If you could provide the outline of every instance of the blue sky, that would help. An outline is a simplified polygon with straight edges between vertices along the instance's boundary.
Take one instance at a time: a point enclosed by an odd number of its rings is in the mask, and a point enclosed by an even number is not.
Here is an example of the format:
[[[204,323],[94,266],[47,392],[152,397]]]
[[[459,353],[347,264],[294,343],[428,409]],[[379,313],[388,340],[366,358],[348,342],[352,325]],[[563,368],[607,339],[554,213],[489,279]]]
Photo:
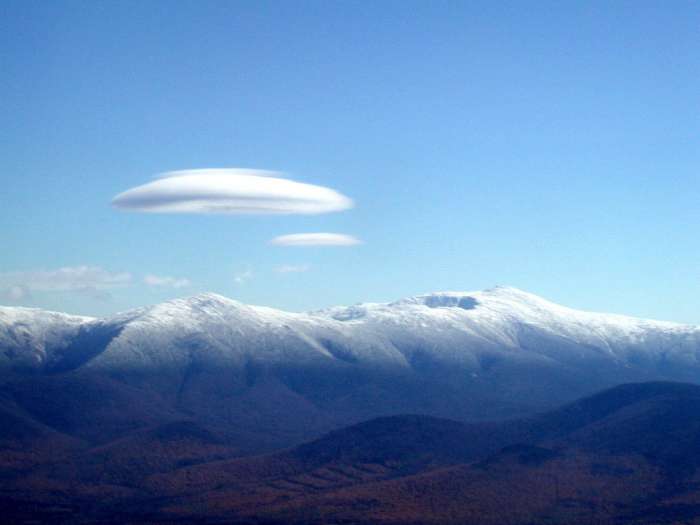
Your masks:
[[[573,307],[700,324],[700,184],[699,167],[700,5],[691,2],[60,2],[5,1],[0,8],[0,221],[2,302],[98,315],[203,291],[214,291],[245,302],[298,310],[365,301],[386,301],[431,290],[475,290],[506,283]],[[111,207],[113,196],[153,180],[161,172],[205,168],[244,168],[280,171],[292,180],[333,189],[355,201],[352,209],[315,215],[230,215],[133,213]],[[358,237],[364,244],[349,246],[281,246],[268,244],[276,236],[307,232],[335,232]]]

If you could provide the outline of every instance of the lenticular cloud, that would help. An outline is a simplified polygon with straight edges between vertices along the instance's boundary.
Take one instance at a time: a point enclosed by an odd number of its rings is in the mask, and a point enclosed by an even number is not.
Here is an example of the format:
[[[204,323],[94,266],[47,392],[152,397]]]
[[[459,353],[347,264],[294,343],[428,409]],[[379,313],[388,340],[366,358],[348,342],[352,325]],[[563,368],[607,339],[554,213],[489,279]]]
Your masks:
[[[351,246],[361,244],[362,241],[352,236],[343,234],[333,233],[301,233],[297,234],[292,234],[276,237],[270,241],[270,244],[280,246]]]
[[[128,190],[114,197],[111,204],[118,209],[128,211],[159,213],[240,214],[318,214],[340,211],[353,207],[353,200],[334,190],[326,187],[297,182],[283,177],[280,173],[256,170],[234,169],[204,169],[171,172],[151,182]]]

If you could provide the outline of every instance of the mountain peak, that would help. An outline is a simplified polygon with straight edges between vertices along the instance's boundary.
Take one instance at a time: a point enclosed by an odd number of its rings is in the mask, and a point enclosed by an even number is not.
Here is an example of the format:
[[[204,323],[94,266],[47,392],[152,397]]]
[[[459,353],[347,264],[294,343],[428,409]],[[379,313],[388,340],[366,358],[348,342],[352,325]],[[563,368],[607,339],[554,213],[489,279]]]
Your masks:
[[[243,303],[212,292],[203,292],[195,295],[173,299],[144,308],[135,309],[113,317],[113,318],[130,317],[134,318],[139,317],[162,319],[171,318],[189,319],[200,316],[218,318],[225,312],[247,310],[251,307]]]
[[[550,302],[542,297],[533,293],[512,286],[502,285],[498,285],[493,287],[485,289],[478,293],[484,296],[495,297],[514,300],[531,302],[532,301]]]
[[[443,291],[441,292],[435,292],[413,296],[391,303],[390,306],[415,305],[423,305],[431,308],[456,307],[468,310],[475,308],[478,304],[478,300],[475,297],[476,293],[470,292]]]
[[[193,295],[186,298],[187,301],[195,303],[208,302],[236,303],[239,301],[236,301],[220,294],[213,292],[203,292],[198,294]]]
[[[162,304],[166,305],[199,309],[205,309],[221,307],[239,307],[246,306],[244,303],[213,292],[203,292],[191,296],[175,299]]]
[[[390,303],[391,306],[410,305],[424,305],[431,308],[456,307],[468,310],[475,308],[480,304],[495,299],[501,301],[534,304],[532,303],[556,305],[538,296],[514,287],[500,285],[480,291],[438,291],[409,297]]]

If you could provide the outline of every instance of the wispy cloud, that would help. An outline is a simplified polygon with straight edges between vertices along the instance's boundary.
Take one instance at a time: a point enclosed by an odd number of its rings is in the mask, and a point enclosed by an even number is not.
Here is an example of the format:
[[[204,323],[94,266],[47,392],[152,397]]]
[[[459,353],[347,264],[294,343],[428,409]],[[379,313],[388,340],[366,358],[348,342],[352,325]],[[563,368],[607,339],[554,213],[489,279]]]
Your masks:
[[[307,264],[303,264],[299,265],[280,265],[275,267],[274,270],[277,273],[285,274],[290,273],[301,273],[306,272],[310,270],[311,266]]]
[[[144,277],[143,282],[150,287],[173,288],[178,289],[191,286],[191,281],[185,278],[178,278],[166,276],[160,276],[149,274]]]
[[[351,246],[360,244],[363,242],[353,236],[336,233],[299,233],[280,236],[274,238],[270,240],[270,244],[280,246]]]
[[[9,301],[14,302],[19,302],[27,298],[31,295],[29,291],[26,287],[19,285],[14,285],[0,290],[0,299]]]
[[[234,281],[235,283],[240,285],[244,284],[248,281],[253,277],[253,272],[249,269],[242,272],[239,272],[234,275]]]
[[[316,214],[340,211],[353,207],[353,201],[335,190],[321,186],[293,181],[276,172],[241,169],[201,169],[170,172],[151,182],[128,190],[114,197],[111,204],[119,210],[156,213],[291,214]]]
[[[74,267],[65,267],[54,270],[25,271],[0,273],[0,289],[4,298],[16,301],[20,301],[31,296],[32,292],[76,292],[88,294],[96,298],[104,299],[108,297],[107,290],[128,285],[132,282],[132,274],[125,272],[111,272],[97,266],[76,266]]]

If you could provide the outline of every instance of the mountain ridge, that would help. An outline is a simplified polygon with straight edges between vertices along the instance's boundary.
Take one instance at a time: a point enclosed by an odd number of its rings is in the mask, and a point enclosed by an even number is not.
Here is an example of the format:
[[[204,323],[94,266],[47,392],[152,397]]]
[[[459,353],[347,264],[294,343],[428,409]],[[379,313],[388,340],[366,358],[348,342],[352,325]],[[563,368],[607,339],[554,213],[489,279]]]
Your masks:
[[[307,312],[295,313],[262,306],[248,305],[215,293],[207,292],[154,305],[130,310],[102,318],[77,316],[31,308],[15,307],[0,307],[0,347],[11,347],[13,337],[37,335],[36,347],[41,346],[50,353],[52,338],[63,332],[69,334],[81,327],[112,326],[112,332],[117,332],[116,326],[126,327],[133,322],[162,324],[177,317],[181,325],[188,323],[195,325],[208,317],[213,322],[228,323],[244,321],[256,325],[281,325],[292,323],[305,326],[321,325],[338,330],[338,322],[348,325],[384,323],[388,325],[407,324],[411,328],[430,322],[440,324],[439,329],[449,324],[461,330],[470,330],[477,339],[490,339],[505,347],[517,344],[504,327],[507,323],[539,327],[573,340],[606,348],[610,344],[605,340],[611,331],[631,338],[643,336],[645,331],[686,333],[700,341],[700,326],[637,318],[616,314],[605,314],[570,309],[513,287],[499,286],[479,292],[464,292],[450,291],[421,294],[386,303],[360,303],[349,306],[339,306]],[[333,355],[312,342],[309,346],[326,355]],[[39,352],[32,357],[36,361],[41,361],[45,356]],[[46,344],[40,339],[46,333]],[[585,329],[589,332],[586,338],[582,333]],[[20,328],[10,333],[10,327]]]
[[[190,419],[225,434],[242,450],[264,450],[289,445],[339,427],[375,417],[411,413],[469,421],[517,417],[541,411],[619,383],[657,380],[696,381],[700,374],[700,327],[571,310],[514,288],[502,287],[479,292],[439,292],[414,296],[389,303],[369,303],[308,313],[292,313],[241,303],[210,292],[129,311],[106,318],[85,318],[25,309],[0,308],[0,393],[29,417],[81,441],[104,442],[140,426]]]
[[[294,316],[303,315],[325,317],[328,313],[338,309],[349,309],[361,307],[392,307],[422,304],[431,307],[445,307],[456,306],[456,304],[425,304],[432,299],[449,298],[475,298],[475,296],[498,297],[524,300],[544,305],[571,313],[588,314],[620,319],[624,319],[683,327],[700,327],[700,325],[632,316],[625,314],[576,309],[564,306],[527,291],[508,285],[497,285],[492,287],[476,291],[443,290],[421,293],[386,302],[362,302],[346,305],[335,305],[328,307],[295,312],[262,305],[249,304],[216,292],[208,291],[172,299],[151,305],[133,308],[105,316],[95,316],[75,314],[35,307],[0,305],[0,314],[8,315],[14,312],[61,316],[86,322],[124,317],[132,317],[166,305],[208,303],[216,302],[231,306],[244,307]]]

